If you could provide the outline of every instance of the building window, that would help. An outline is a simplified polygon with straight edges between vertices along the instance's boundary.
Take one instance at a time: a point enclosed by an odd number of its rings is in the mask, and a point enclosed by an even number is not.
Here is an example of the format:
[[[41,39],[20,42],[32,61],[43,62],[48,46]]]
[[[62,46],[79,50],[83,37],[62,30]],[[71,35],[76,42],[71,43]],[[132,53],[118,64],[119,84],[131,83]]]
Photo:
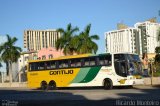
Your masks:
[[[45,60],[46,58],[46,56],[44,54],[42,57],[42,60]]]
[[[34,53],[33,60],[37,60],[37,55],[35,54]]]
[[[26,56],[25,59],[25,61],[28,61],[28,58],[30,57]]]
[[[52,59],[53,57],[53,55],[51,53],[49,56],[49,59]]]

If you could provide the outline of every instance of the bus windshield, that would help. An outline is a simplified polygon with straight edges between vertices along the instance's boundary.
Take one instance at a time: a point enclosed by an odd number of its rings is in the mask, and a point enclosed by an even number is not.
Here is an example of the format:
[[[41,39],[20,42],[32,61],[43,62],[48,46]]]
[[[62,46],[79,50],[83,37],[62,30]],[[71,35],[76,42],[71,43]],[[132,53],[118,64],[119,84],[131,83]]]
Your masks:
[[[128,74],[131,75],[142,75],[142,64],[140,59],[138,55],[130,54],[129,56],[128,54],[129,67]]]
[[[114,63],[115,70],[117,74],[117,75],[121,76],[126,77],[129,75],[142,75],[142,66],[139,56],[135,54],[115,54],[114,57]]]

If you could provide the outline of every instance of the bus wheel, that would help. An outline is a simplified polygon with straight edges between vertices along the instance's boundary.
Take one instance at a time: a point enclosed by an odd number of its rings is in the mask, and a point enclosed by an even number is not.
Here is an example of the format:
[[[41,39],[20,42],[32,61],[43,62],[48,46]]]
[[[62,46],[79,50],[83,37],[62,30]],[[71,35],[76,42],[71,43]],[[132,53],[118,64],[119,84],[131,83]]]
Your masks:
[[[42,90],[46,90],[47,88],[47,82],[46,81],[42,81],[41,84],[41,88]]]
[[[113,83],[111,79],[105,79],[104,82],[104,89],[112,89],[113,87]]]
[[[53,81],[50,81],[48,86],[49,88],[49,90],[53,90],[56,89],[56,82],[52,80]]]

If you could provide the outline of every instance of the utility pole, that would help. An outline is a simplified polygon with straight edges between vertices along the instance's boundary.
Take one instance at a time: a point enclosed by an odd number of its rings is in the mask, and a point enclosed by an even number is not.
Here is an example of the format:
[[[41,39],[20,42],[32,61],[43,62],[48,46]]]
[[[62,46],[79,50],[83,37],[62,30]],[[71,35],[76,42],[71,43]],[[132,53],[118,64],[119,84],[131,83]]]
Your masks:
[[[150,63],[150,67],[151,77],[151,85],[153,85],[153,62],[154,60],[153,59],[149,59]]]

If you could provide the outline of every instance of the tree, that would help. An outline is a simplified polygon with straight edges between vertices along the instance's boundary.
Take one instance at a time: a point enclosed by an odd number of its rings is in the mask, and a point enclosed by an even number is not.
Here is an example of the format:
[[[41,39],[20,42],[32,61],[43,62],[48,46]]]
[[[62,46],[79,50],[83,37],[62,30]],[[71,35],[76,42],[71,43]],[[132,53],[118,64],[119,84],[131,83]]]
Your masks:
[[[160,27],[157,32],[157,41],[160,41]]]
[[[15,37],[12,38],[8,35],[6,35],[7,39],[7,41],[1,45],[0,46],[0,50],[1,58],[4,62],[8,63],[9,71],[10,84],[12,81],[12,64],[13,62],[17,62],[19,57],[20,57],[20,53],[22,50],[20,47],[16,46],[15,45],[15,44],[18,39]]]
[[[155,58],[155,62],[160,62],[160,46],[157,46],[155,49],[156,54]],[[159,41],[160,43],[160,28],[157,33],[157,41]]]
[[[57,32],[58,30],[61,34],[62,35],[60,39],[57,40],[56,44],[56,48],[57,50],[61,49],[62,50],[63,48],[63,53],[66,55],[72,55],[74,53],[75,49],[71,44],[71,41],[74,36],[74,33],[80,30],[79,29],[78,27],[72,28],[72,27],[71,23],[67,25],[67,29],[66,30],[62,28],[57,29]]]
[[[98,48],[97,44],[92,40],[99,40],[99,36],[97,35],[90,35],[91,24],[90,24],[86,26],[83,32],[82,32],[77,36],[75,36],[72,40],[72,45],[74,45],[74,48],[77,48],[76,52],[79,54],[91,53],[95,53],[95,55],[98,49]]]
[[[158,55],[160,52],[160,47],[159,46],[155,48],[155,51]]]
[[[0,60],[0,69],[2,66],[1,61],[1,57]],[[1,73],[0,71],[0,75],[1,77]],[[3,82],[3,81],[2,80],[2,82]]]
[[[2,67],[1,61],[1,57],[0,60],[0,67]]]

